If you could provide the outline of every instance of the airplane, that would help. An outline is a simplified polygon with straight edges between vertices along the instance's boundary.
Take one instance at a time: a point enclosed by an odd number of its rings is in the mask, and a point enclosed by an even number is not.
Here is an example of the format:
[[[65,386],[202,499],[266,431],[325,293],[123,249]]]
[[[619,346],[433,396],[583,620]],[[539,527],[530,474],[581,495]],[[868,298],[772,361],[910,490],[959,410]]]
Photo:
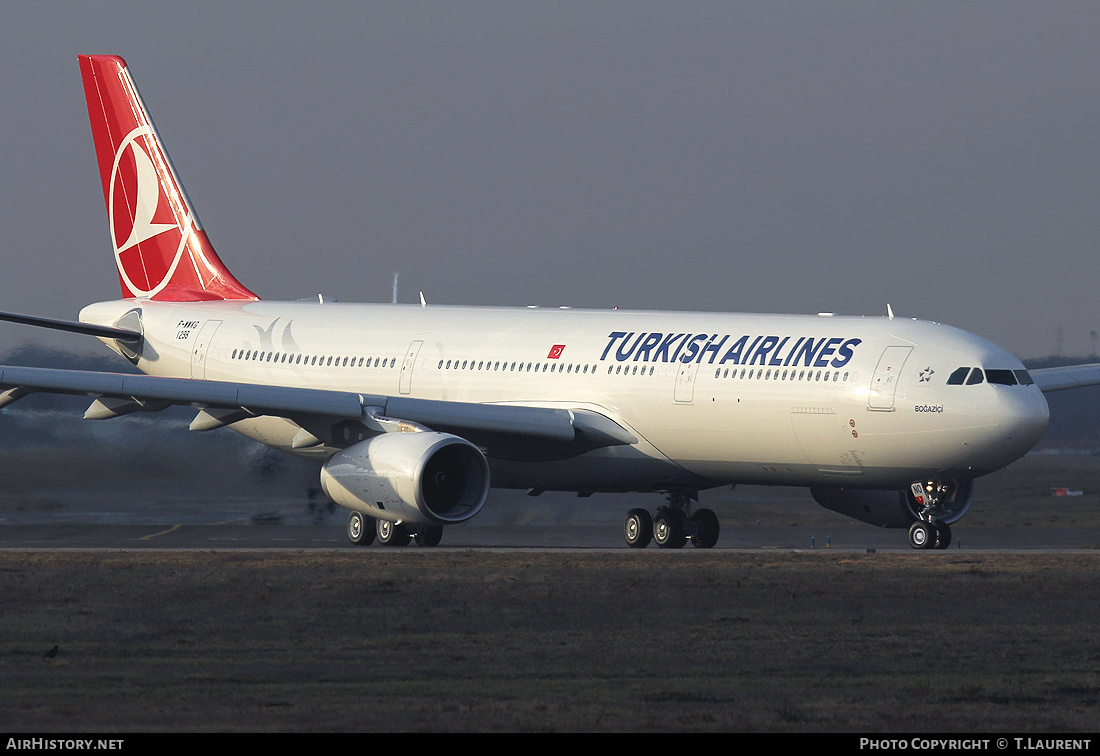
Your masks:
[[[76,322],[5,313],[0,319],[94,336],[135,366],[141,374],[2,366],[0,370],[0,407],[38,391],[91,397],[86,419],[104,419],[186,405],[196,411],[191,431],[228,427],[266,445],[319,461],[321,488],[348,512],[347,535],[353,544],[438,545],[446,528],[478,515],[492,486],[523,490],[664,495],[658,508],[632,507],[623,521],[629,547],[712,548],[721,529],[715,512],[697,505],[701,491],[740,483],[808,487],[818,505],[863,522],[906,530],[913,549],[945,549],[973,498],[974,480],[1014,462],[1037,444],[1049,421],[1044,392],[1100,383],[1100,365],[1028,371],[1011,353],[976,335],[940,323],[888,315],[871,317],[450,306],[415,304],[263,300],[233,276],[215,251],[190,202],[122,57],[81,54],[79,60],[122,297],[85,306]]]

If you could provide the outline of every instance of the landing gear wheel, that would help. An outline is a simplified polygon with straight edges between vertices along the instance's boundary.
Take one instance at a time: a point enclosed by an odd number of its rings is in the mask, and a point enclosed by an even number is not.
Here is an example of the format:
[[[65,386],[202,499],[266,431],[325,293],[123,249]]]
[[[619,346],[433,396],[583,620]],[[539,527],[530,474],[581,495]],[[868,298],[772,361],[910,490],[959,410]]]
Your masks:
[[[661,507],[653,522],[653,537],[658,546],[662,548],[682,548],[687,540],[684,525],[684,515],[680,511]]]
[[[692,514],[689,521],[689,529],[692,533],[690,540],[695,548],[712,548],[717,542],[721,530],[717,516],[711,509],[702,508]]]
[[[935,524],[936,538],[934,549],[945,550],[950,547],[952,535],[950,527],[946,523],[940,522]]]
[[[912,524],[909,530],[909,543],[915,549],[928,549],[933,547],[936,542],[936,533],[933,525],[922,520],[918,520]]]
[[[631,548],[645,548],[653,538],[653,522],[648,510],[636,508],[629,511],[624,524],[624,536],[627,543]]]
[[[361,513],[353,510],[349,515],[347,523],[347,533],[349,540],[352,544],[366,546],[370,545],[375,539],[376,531],[371,519]]]
[[[411,535],[408,529],[405,525],[385,520],[378,519],[376,529],[378,539],[381,544],[391,546],[407,546],[411,540]]]
[[[443,526],[426,526],[419,529],[414,536],[415,543],[420,546],[433,547],[438,545],[442,539],[443,530]]]

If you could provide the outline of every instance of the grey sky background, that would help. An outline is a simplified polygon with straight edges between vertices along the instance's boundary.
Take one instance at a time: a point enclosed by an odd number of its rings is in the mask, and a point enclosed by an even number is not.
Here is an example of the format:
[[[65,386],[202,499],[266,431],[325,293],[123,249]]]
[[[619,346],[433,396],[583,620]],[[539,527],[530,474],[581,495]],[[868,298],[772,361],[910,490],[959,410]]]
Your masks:
[[[1100,280],[1100,4],[1092,2],[478,2],[389,2],[4,3],[0,8],[0,225],[4,231],[0,309],[70,319],[83,304],[120,296],[76,58],[82,52],[125,56],[207,231],[229,269],[265,300],[324,295],[346,301],[389,301],[393,272],[400,271],[401,300],[413,303],[422,289],[429,303],[855,314],[927,318],[973,331],[1026,358],[1061,352],[1089,354]],[[4,324],[0,348],[43,337],[36,331]],[[102,347],[74,336],[53,336],[74,347]]]

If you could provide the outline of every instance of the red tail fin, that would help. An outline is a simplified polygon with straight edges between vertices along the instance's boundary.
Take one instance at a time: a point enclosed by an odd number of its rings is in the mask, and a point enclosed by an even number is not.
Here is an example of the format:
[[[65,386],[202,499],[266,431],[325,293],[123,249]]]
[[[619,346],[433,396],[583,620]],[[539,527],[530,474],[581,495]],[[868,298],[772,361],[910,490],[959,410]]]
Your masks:
[[[122,58],[115,56],[81,56],[79,61],[103,187],[111,233],[123,296],[179,301],[259,298],[235,279],[221,262],[194,212]]]

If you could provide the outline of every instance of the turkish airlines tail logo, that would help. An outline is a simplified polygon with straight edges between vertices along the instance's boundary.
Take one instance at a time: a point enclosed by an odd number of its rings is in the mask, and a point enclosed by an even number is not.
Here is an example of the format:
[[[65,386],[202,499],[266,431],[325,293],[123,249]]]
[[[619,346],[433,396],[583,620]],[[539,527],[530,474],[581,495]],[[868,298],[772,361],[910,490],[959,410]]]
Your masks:
[[[194,212],[122,58],[115,56],[78,56],[103,187],[113,245],[123,296],[169,301],[259,298],[237,281],[220,260]]]

